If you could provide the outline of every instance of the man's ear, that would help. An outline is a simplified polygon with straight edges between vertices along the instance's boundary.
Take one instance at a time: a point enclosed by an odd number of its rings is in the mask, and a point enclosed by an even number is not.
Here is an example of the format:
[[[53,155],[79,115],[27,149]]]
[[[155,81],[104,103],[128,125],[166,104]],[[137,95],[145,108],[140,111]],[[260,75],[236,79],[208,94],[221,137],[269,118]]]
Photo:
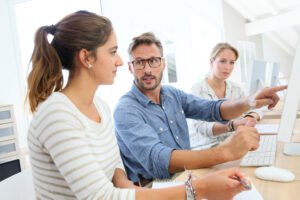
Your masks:
[[[90,68],[91,64],[90,62],[91,62],[90,58],[89,57],[89,51],[85,49],[81,49],[78,54],[78,60],[80,64],[80,66],[82,66],[86,68]]]
[[[131,73],[132,75],[133,73],[133,69],[134,71],[133,66],[131,62],[128,62],[128,68]]]
[[[166,62],[164,57],[161,62],[162,66],[162,70],[163,72],[166,66]]]

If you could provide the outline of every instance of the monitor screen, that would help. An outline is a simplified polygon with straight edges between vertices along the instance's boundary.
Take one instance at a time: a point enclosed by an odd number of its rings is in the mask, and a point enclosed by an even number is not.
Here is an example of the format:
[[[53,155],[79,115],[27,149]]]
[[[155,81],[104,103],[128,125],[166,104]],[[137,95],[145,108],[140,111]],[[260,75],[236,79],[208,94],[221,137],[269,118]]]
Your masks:
[[[270,85],[271,87],[279,85],[279,75],[280,67],[279,63],[275,63],[277,62],[273,63],[272,62],[271,76]]]
[[[266,68],[267,62],[265,61],[255,60],[253,63],[252,71],[251,76],[249,80],[249,94],[253,94],[254,93],[265,86]]]
[[[284,153],[291,155],[300,155],[300,142],[298,143],[292,143],[292,137],[297,116],[298,108],[299,108],[300,96],[300,88],[299,90],[300,81],[299,77],[300,73],[300,41],[299,39],[294,59],[292,68],[290,74],[288,85],[288,88],[284,102],[284,105],[280,122],[278,137],[278,140],[286,143],[284,147]]]

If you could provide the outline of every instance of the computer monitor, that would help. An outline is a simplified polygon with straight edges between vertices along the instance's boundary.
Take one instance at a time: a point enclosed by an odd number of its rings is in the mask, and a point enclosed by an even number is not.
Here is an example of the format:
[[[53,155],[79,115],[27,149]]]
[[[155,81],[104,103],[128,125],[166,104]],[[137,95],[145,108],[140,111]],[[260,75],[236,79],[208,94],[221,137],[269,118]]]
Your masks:
[[[279,85],[279,75],[280,67],[279,63],[275,62],[273,63],[272,64],[271,73],[270,82],[270,86],[272,87],[278,85]]]
[[[253,94],[254,93],[265,86],[266,68],[267,62],[258,60],[254,60],[252,70],[251,76],[249,80],[249,94]]]
[[[292,143],[292,137],[296,120],[297,118],[297,114],[299,106],[300,98],[300,88],[299,90],[300,81],[299,77],[300,73],[300,37],[299,37],[296,51],[292,67],[288,84],[288,88],[283,109],[280,123],[278,136],[278,140],[285,143],[283,150],[284,154],[291,155],[296,155],[300,156],[300,143]]]

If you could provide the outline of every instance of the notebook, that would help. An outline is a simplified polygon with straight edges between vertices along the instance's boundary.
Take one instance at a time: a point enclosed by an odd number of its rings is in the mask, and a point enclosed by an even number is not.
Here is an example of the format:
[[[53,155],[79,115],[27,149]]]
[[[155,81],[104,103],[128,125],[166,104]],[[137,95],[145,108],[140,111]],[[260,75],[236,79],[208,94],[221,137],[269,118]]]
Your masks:
[[[279,129],[279,124],[256,124],[255,128],[257,129],[260,134],[277,134]]]

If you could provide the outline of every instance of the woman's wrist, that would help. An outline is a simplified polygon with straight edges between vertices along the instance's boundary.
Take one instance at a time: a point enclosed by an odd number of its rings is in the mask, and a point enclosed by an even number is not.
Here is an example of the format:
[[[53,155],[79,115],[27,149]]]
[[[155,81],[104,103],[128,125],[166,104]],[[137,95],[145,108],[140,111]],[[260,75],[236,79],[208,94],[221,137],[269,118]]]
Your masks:
[[[259,115],[257,113],[253,112],[250,112],[246,114],[242,117],[245,118],[252,118],[256,120],[257,121],[261,120],[260,119]]]
[[[197,180],[193,180],[192,184],[196,192],[197,198],[198,199],[203,199],[205,197],[206,185],[205,181],[202,180],[204,179],[195,179]]]
[[[236,130],[235,129],[234,121],[232,120],[228,122],[227,125],[227,130],[228,132],[232,132]]]

